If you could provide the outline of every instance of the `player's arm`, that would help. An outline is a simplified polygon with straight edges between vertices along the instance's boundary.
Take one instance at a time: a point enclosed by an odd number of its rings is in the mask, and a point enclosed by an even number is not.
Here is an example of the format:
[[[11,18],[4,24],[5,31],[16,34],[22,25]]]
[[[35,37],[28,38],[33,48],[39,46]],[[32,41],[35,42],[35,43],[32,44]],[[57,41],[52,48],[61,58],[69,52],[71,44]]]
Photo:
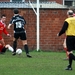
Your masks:
[[[21,17],[23,21],[24,26],[26,23],[26,21],[22,15]]]
[[[24,26],[26,24],[26,20],[24,18]]]
[[[6,35],[11,37],[11,35],[7,32],[6,27],[3,29],[4,34],[6,34]]]
[[[60,36],[64,33],[65,33],[68,27],[68,23],[65,21],[63,26],[59,33],[58,32],[58,36]]]
[[[6,26],[3,30],[3,31],[7,36],[8,33],[6,29]]]
[[[25,26],[26,24],[26,20],[23,18],[24,21],[23,21],[25,29],[27,29],[27,26]]]
[[[10,22],[7,28],[10,29],[10,28],[13,23],[13,17],[10,21]]]
[[[12,24],[9,24],[7,28],[10,29],[10,28]]]

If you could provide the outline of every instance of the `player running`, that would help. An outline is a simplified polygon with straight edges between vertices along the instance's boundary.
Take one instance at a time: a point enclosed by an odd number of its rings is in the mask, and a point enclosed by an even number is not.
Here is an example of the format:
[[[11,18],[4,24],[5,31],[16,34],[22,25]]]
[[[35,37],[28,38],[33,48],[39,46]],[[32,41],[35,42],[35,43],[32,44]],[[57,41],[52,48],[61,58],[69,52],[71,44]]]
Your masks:
[[[74,59],[75,61],[75,57],[72,51],[75,50],[75,18],[73,16],[73,11],[72,10],[68,10],[67,14],[68,16],[68,18],[66,19],[62,28],[58,35],[59,36],[60,36],[64,33],[66,33],[66,37],[67,35],[66,39],[66,43],[68,50],[67,49],[68,53],[69,59],[69,64],[65,70],[72,70],[72,64]]]

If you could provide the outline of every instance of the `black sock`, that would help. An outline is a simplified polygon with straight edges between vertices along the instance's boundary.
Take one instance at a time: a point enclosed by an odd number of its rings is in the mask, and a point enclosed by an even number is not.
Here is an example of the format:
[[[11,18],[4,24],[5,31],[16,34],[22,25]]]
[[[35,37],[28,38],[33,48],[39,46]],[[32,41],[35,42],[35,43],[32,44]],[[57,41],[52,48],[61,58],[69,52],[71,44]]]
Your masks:
[[[73,66],[72,65],[72,61],[75,60],[75,56],[71,53],[69,55],[69,67]]]
[[[5,53],[7,48],[3,47],[2,52]]]
[[[24,47],[26,54],[30,54],[29,53],[28,45],[24,45]]]
[[[71,57],[69,55],[69,66],[67,67],[71,67],[72,65],[72,61],[73,61]]]
[[[15,53],[16,52],[17,42],[18,41],[14,41],[13,43],[13,47]]]
[[[71,60],[75,60],[75,56],[71,53],[70,52],[69,57],[73,59]]]

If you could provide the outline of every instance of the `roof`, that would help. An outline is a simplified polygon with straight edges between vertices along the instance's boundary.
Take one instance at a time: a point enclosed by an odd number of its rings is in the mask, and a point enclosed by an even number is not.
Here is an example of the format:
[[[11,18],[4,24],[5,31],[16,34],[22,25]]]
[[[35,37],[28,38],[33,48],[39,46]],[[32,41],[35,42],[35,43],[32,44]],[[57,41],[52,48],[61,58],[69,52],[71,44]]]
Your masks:
[[[64,0],[67,1],[75,1],[73,0]]]
[[[49,2],[45,3],[40,3],[40,8],[67,8],[67,6],[59,4],[60,3],[52,2]],[[34,5],[33,3],[34,7],[36,7],[35,3]]]
[[[0,8],[30,8],[29,4],[24,2],[0,2]]]
[[[0,2],[0,8],[31,8],[30,4],[29,3],[21,2]],[[40,3],[40,8],[67,8],[67,6],[64,6],[55,2],[47,2],[45,3]],[[32,3],[33,7],[36,8],[36,3]]]

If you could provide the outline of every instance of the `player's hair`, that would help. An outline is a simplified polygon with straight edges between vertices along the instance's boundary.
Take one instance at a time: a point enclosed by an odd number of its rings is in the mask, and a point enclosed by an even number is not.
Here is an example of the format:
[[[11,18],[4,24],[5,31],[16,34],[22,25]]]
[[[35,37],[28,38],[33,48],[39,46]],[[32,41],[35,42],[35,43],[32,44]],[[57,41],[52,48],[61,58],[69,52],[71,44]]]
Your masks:
[[[67,13],[67,15],[73,16],[73,11],[72,10],[68,10]]]
[[[4,15],[3,13],[1,16],[2,19],[2,17],[6,17],[5,13]]]
[[[14,8],[14,14],[18,14],[19,12],[20,11],[16,8],[15,10]]]

